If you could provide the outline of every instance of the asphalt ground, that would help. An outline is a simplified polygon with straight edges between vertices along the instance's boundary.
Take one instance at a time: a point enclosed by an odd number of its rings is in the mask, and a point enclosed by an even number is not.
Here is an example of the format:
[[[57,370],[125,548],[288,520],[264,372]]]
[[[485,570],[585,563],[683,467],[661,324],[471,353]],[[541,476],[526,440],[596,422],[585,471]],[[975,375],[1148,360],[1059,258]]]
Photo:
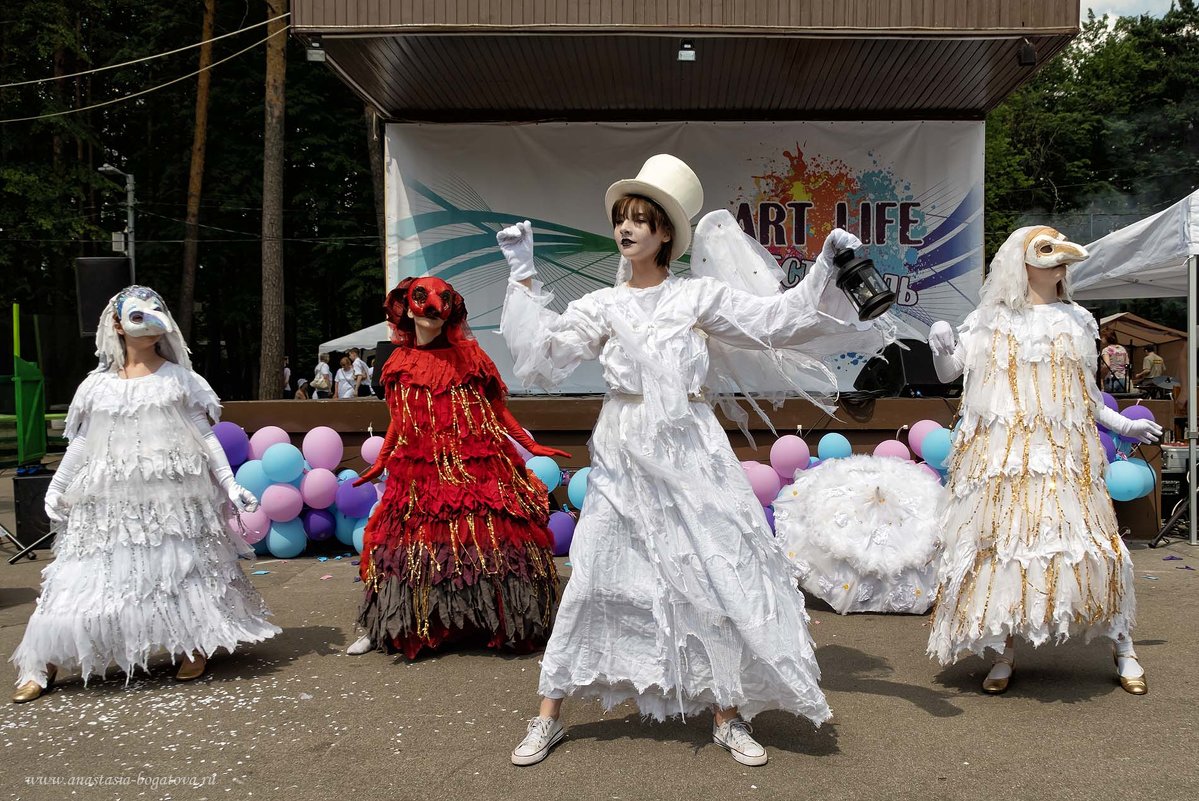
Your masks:
[[[663,724],[645,723],[628,704],[607,712],[595,704],[566,701],[567,737],[541,765],[516,769],[507,759],[536,709],[538,658],[462,650],[411,663],[377,653],[346,657],[360,591],[352,558],[266,560],[244,567],[265,597],[284,633],[270,641],[213,658],[204,679],[178,684],[165,654],[128,681],[115,670],[85,686],[77,674],[66,674],[42,699],[23,705],[0,703],[0,798],[25,799],[402,799],[680,799],[721,798],[804,799],[1192,799],[1199,796],[1195,691],[1199,661],[1199,550],[1180,543],[1156,550],[1133,544],[1139,621],[1134,637],[1150,683],[1147,697],[1128,696],[1117,684],[1107,644],[1070,642],[1060,646],[1018,649],[1015,676],[1006,696],[984,696],[978,688],[987,666],[976,658],[943,669],[926,658],[927,617],[866,615],[844,616],[812,608],[812,631],[834,720],[817,730],[806,721],[779,712],[754,719],[754,734],[769,750],[771,761],[761,769],[740,766],[710,740],[711,715]],[[0,566],[0,651],[11,655],[23,633],[49,552],[35,560]],[[11,473],[0,476],[0,522],[13,529]]]

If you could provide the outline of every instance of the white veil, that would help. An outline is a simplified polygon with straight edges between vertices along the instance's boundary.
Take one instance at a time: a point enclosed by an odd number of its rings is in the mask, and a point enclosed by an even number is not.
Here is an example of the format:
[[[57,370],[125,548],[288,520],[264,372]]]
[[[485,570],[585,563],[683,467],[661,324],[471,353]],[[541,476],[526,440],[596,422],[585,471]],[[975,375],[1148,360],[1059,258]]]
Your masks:
[[[94,372],[123,369],[125,362],[124,346],[115,326],[117,318],[117,302],[121,295],[133,289],[141,289],[153,293],[160,303],[164,313],[171,323],[172,331],[161,338],[158,344],[158,351],[165,358],[191,371],[190,351],[183,338],[178,325],[171,314],[165,302],[158,293],[151,289],[134,285],[126,288],[112,297],[102,312],[97,326],[96,341],[96,353],[98,364]]]

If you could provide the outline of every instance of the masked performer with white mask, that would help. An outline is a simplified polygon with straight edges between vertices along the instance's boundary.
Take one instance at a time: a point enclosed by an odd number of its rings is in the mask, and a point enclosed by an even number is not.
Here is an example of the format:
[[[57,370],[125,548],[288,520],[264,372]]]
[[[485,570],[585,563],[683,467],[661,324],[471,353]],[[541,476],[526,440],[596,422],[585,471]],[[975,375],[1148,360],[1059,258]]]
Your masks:
[[[1115,642],[1116,677],[1129,694],[1145,694],[1148,685],[1131,643],[1135,609],[1131,558],[1119,536],[1113,506],[1105,484],[1106,454],[1097,434],[1096,422],[1129,439],[1147,443],[1159,438],[1163,429],[1151,420],[1131,420],[1105,407],[1096,383],[1098,329],[1092,314],[1070,301],[1066,266],[1087,258],[1087,252],[1050,227],[1036,226],[1017,229],[998,250],[982,290],[979,308],[966,317],[957,342],[949,323],[935,322],[928,335],[938,375],[946,383],[965,372],[960,424],[950,462],[949,502],[944,520],[946,544],[928,651],[944,665],[991,648],[997,655],[981,689],[995,695],[1008,689],[1014,665],[1014,639],[1019,637],[1037,646],[1051,639],[1059,643],[1071,636],[1108,637]]]
[[[198,679],[214,649],[272,638],[280,629],[266,620],[269,611],[238,565],[238,556],[254,553],[225,523],[228,504],[240,509],[255,509],[258,499],[238,484],[208,420],[219,418],[220,401],[207,382],[191,369],[189,351],[161,296],[149,288],[131,285],[112,298],[100,318],[96,340],[99,365],[78,387],[66,419],[69,446],[45,496],[46,512],[57,532],[54,562],[43,571],[42,593],[12,660],[20,671],[14,702],[34,701],[51,685],[59,668],[79,668],[85,681],[114,663],[128,675],[160,649],[183,658],[176,679]]]

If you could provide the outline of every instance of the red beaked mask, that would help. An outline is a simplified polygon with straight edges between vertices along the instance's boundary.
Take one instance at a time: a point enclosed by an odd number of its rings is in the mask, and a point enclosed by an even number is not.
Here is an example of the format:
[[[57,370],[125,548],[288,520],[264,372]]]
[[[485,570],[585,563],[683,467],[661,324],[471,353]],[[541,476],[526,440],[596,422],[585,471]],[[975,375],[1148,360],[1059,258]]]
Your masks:
[[[409,310],[416,317],[436,318],[444,321],[443,334],[454,345],[469,334],[464,330],[467,313],[463,298],[452,286],[441,278],[427,276],[418,278],[405,278],[388,294],[384,307],[387,319],[395,330],[394,342],[411,347],[414,340],[414,322],[408,315]]]

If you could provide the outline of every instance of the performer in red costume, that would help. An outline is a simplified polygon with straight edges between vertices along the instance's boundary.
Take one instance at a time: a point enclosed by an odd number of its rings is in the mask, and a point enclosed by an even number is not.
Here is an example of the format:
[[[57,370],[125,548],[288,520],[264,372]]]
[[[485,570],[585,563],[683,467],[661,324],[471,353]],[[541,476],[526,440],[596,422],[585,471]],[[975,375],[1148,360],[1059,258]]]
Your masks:
[[[536,455],[570,456],[566,453],[536,444],[505,407],[507,390],[496,368],[466,327],[467,312],[461,295],[441,278],[406,278],[388,296],[384,308],[398,346],[381,371],[391,420],[379,457],[358,483],[388,474],[384,495],[366,527],[360,572],[366,590],[357,621],[366,633],[347,650],[351,655],[394,648],[412,660],[422,651],[455,641],[526,651],[547,639],[559,592],[548,528],[548,498],[545,486],[526,470],[508,436]]]

